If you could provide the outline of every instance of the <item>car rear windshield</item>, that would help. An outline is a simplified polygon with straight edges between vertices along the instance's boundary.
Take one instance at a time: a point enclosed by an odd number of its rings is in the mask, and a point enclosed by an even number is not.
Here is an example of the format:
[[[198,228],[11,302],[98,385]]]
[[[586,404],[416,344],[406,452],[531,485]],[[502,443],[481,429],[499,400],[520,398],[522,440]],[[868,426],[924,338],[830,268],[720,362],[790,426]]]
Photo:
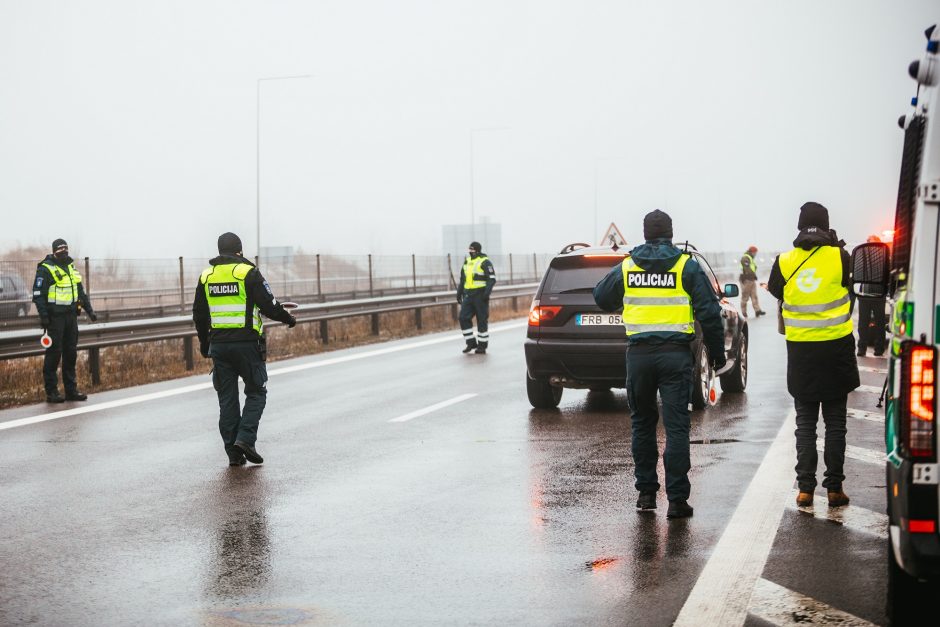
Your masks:
[[[544,285],[543,294],[556,294],[582,292],[591,292],[596,285],[610,270],[614,265],[618,265],[623,260],[622,256],[609,256],[590,258],[581,256],[574,258],[554,260],[549,268]]]

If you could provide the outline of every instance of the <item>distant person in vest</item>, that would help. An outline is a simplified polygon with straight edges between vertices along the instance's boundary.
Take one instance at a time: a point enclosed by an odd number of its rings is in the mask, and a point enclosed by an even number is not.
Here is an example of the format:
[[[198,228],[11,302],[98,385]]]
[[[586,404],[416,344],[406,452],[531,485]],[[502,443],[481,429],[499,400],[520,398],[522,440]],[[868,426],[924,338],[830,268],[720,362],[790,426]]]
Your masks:
[[[247,460],[256,464],[264,463],[255,446],[260,419],[266,403],[266,389],[267,375],[265,363],[266,348],[261,314],[294,327],[297,321],[278,301],[259,270],[243,256],[241,239],[233,233],[224,233],[218,239],[218,256],[210,260],[210,267],[202,272],[194,297],[193,316],[203,357],[211,357],[213,361],[213,385],[217,392],[220,407],[219,428],[230,466],[244,465]],[[244,409],[240,409],[238,383],[239,378],[243,380],[246,399]]]
[[[850,501],[843,488],[847,421],[847,394],[860,385],[851,316],[853,303],[850,256],[844,249],[844,243],[829,226],[829,215],[825,206],[809,201],[801,207],[798,223],[799,233],[793,243],[795,249],[777,256],[768,281],[769,292],[782,302],[782,314],[787,346],[787,387],[794,400],[796,414],[796,477],[799,491],[796,501],[799,507],[813,504],[818,456],[816,431],[821,406],[825,429],[824,460],[826,468],[822,485],[827,491],[829,507],[845,506]]]
[[[740,302],[742,315],[748,318],[747,306],[749,300],[755,313],[755,317],[759,317],[766,314],[760,307],[757,292],[758,277],[757,274],[757,266],[755,256],[758,252],[758,248],[752,245],[747,250],[740,260],[741,268],[741,273],[739,277],[741,284],[741,298]]]
[[[459,322],[466,344],[462,352],[467,353],[473,351],[478,354],[485,354],[488,346],[488,314],[490,294],[496,282],[495,271],[492,263],[486,255],[481,252],[481,243],[473,241],[469,244],[468,253],[461,270],[460,279],[457,288],[457,302],[461,304]],[[477,332],[474,336],[473,321],[475,315],[477,323]]]
[[[78,315],[83,308],[93,323],[97,318],[83,287],[81,275],[74,266],[66,240],[59,238],[52,243],[52,254],[47,255],[38,265],[33,288],[33,301],[39,315],[41,326],[49,333],[52,343],[45,351],[43,370],[44,384],[47,402],[58,403],[68,401],[85,401],[88,396],[77,389],[76,370],[78,335]],[[57,371],[61,359],[62,365],[62,375],[65,393],[64,397],[59,393]]]
[[[724,333],[719,302],[709,280],[698,263],[673,245],[672,219],[665,213],[657,209],[645,216],[643,223],[645,243],[634,248],[623,262],[615,267],[598,283],[593,292],[595,303],[605,311],[621,311],[627,338],[626,358],[628,403],[631,413],[635,487],[639,494],[636,506],[639,511],[656,510],[656,496],[660,486],[657,475],[658,449],[656,432],[659,415],[657,392],[661,395],[666,442],[663,457],[666,496],[669,502],[666,518],[686,518],[693,515],[693,509],[688,503],[691,487],[688,475],[690,468],[690,395],[693,373],[692,343],[695,338],[694,320],[699,320],[712,367],[717,370],[725,366]]]
[[[858,295],[859,313],[859,322],[857,352],[857,356],[866,356],[868,346],[873,346],[874,356],[879,357],[884,354],[886,346],[886,295],[875,298],[865,297],[860,291]],[[876,235],[872,235],[867,238],[867,243],[881,243],[881,239]]]

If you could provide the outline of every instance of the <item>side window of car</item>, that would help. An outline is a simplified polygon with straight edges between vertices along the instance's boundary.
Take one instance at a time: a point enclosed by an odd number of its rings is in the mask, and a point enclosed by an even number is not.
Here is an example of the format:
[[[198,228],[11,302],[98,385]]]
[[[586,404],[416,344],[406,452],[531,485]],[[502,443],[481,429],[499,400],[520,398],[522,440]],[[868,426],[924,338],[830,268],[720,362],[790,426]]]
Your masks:
[[[693,253],[693,258],[699,263],[710,282],[716,295],[720,297],[723,295],[714,273],[710,266],[703,256],[697,253]]]
[[[11,278],[7,277],[2,277],[2,283],[3,293],[11,298],[15,294],[15,290],[16,291]]]

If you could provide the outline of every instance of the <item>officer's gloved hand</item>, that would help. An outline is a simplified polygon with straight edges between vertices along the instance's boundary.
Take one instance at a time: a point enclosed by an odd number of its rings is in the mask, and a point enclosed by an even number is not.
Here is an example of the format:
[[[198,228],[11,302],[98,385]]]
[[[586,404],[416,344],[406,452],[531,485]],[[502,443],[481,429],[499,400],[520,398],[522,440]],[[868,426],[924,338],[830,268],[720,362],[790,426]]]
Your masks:
[[[45,329],[49,328],[50,324],[50,320],[48,316],[44,315],[40,317],[40,323],[42,328]]]
[[[461,293],[458,293],[456,297],[456,301],[458,304],[462,304],[463,297]]]
[[[293,317],[295,316],[289,314],[290,320],[287,322],[288,328],[293,328],[297,323],[296,317]]]
[[[93,311],[89,310],[87,311],[89,319],[93,322],[97,322],[98,317],[96,313]]]

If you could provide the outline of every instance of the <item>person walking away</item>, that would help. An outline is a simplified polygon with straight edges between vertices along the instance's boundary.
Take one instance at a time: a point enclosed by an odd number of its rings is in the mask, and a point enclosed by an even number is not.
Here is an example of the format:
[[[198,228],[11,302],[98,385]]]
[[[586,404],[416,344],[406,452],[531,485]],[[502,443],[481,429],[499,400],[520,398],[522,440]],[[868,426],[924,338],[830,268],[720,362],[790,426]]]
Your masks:
[[[255,448],[260,420],[266,403],[266,343],[261,315],[285,323],[292,329],[297,321],[275,298],[269,285],[257,268],[243,256],[240,238],[229,231],[218,238],[218,256],[209,261],[210,266],[201,273],[194,297],[193,314],[202,356],[213,360],[212,376],[220,407],[219,428],[230,466],[244,465],[247,460],[260,465],[264,460]],[[238,378],[244,382],[245,402],[243,411],[239,406]]]
[[[760,308],[757,291],[758,280],[757,271],[757,266],[755,256],[758,252],[758,248],[752,245],[747,250],[742,257],[740,261],[741,267],[741,273],[739,277],[742,286],[741,295],[741,310],[742,314],[746,319],[748,316],[746,308],[749,300],[755,313],[755,317],[760,317],[766,313]]]
[[[48,255],[38,264],[33,287],[33,301],[39,315],[41,325],[53,342],[45,350],[43,366],[43,377],[47,403],[57,403],[87,400],[87,395],[78,390],[76,370],[78,335],[78,316],[83,308],[93,323],[98,320],[84,289],[81,275],[75,267],[66,240],[59,238],[52,243],[52,254]],[[58,371],[60,360],[62,364],[62,376],[65,393],[64,398],[58,391]]]
[[[725,367],[724,336],[720,305],[711,285],[699,263],[673,245],[672,219],[665,213],[656,209],[645,216],[643,223],[645,243],[634,248],[622,264],[616,266],[598,283],[593,292],[595,303],[605,311],[614,312],[621,310],[627,337],[626,359],[628,404],[631,411],[633,456],[635,469],[635,487],[639,493],[636,508],[641,511],[656,510],[656,495],[660,487],[657,475],[658,451],[656,432],[658,419],[657,390],[661,396],[666,442],[663,458],[669,518],[685,518],[693,515],[693,509],[688,503],[691,487],[688,475],[690,468],[690,394],[693,372],[692,342],[695,338],[694,320],[699,320],[712,368]]]
[[[798,506],[812,505],[816,485],[817,449],[816,429],[821,406],[825,429],[824,460],[826,468],[823,482],[830,508],[846,505],[850,501],[843,488],[847,424],[847,394],[860,385],[851,320],[853,301],[850,257],[834,230],[830,230],[828,210],[821,204],[809,202],[801,206],[798,224],[799,232],[790,251],[779,255],[773,264],[767,288],[782,303],[782,315],[787,347],[787,387],[794,400],[796,414],[796,478],[799,490],[796,502]]]
[[[883,355],[886,347],[886,296],[874,297],[867,297],[862,293],[857,294],[859,311],[857,356],[866,356],[868,346],[872,346],[874,350],[874,356],[879,357]],[[867,242],[881,243],[881,239],[875,234],[868,237]]]
[[[488,319],[490,294],[496,282],[495,271],[492,263],[486,255],[481,252],[482,248],[479,242],[474,241],[469,244],[467,256],[461,269],[460,280],[457,287],[457,301],[460,305],[459,322],[466,345],[462,352],[467,353],[473,351],[478,354],[485,354],[488,346]],[[473,316],[476,317],[477,331],[475,336],[473,329]]]

